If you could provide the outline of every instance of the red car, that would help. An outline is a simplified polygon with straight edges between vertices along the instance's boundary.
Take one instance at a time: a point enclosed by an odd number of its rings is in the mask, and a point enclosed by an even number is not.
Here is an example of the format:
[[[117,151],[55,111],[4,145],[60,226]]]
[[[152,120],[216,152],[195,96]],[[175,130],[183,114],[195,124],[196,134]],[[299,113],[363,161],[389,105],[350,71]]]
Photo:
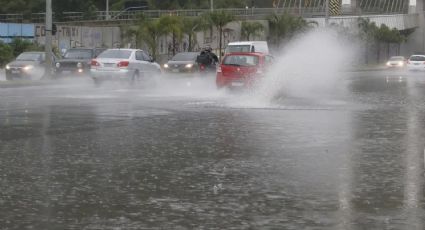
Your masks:
[[[266,69],[273,61],[272,56],[262,53],[230,53],[225,55],[220,65],[217,69],[216,84],[218,88],[227,87],[249,87],[253,85],[255,81],[264,76]]]

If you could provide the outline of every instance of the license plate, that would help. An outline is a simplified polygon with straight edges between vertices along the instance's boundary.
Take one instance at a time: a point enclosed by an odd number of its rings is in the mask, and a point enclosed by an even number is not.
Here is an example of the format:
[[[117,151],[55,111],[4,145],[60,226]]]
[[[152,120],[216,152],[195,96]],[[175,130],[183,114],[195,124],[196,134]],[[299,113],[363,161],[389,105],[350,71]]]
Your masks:
[[[175,73],[179,72],[179,69],[172,69],[172,72],[177,72]]]
[[[231,86],[240,87],[244,85],[244,83],[242,82],[233,82],[232,81]]]
[[[21,72],[18,70],[12,70],[12,72],[11,70],[12,74],[19,74]]]

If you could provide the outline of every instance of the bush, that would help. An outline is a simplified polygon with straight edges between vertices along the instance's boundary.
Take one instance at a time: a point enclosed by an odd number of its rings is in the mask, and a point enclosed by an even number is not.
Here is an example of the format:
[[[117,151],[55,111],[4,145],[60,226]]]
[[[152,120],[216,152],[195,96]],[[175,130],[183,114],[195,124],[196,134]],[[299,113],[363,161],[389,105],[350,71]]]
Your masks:
[[[0,42],[0,66],[2,67],[12,60],[14,57],[13,53],[13,49],[7,44],[6,44],[1,41]]]
[[[16,38],[12,40],[12,42],[8,45],[10,45],[13,51],[13,56],[17,56],[23,52],[28,51],[42,51],[40,47],[34,44],[30,41],[18,38]]]

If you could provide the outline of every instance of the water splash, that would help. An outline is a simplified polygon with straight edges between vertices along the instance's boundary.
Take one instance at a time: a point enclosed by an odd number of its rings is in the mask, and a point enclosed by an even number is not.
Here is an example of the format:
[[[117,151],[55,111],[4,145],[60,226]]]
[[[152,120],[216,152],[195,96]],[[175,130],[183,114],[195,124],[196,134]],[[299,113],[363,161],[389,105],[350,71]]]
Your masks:
[[[284,100],[288,97],[294,97],[314,99],[323,98],[333,98],[335,95],[345,91],[344,70],[353,65],[356,55],[357,47],[340,36],[334,30],[317,29],[300,35],[296,38],[281,51],[279,55],[275,56],[275,62],[265,78],[260,82],[258,86],[241,99],[240,103],[247,103],[246,106],[261,106],[268,107]]]

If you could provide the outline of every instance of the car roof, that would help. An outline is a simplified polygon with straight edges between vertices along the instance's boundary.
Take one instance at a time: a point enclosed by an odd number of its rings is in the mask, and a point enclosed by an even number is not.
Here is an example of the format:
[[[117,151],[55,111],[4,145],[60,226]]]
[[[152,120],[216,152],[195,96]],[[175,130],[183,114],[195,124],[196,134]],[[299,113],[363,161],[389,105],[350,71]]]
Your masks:
[[[260,43],[268,43],[265,41],[240,41],[236,42],[231,42],[227,44],[230,45],[251,45],[257,43],[257,44]]]
[[[413,54],[415,55],[411,55],[411,57],[416,56],[425,57],[425,55],[417,54]]]
[[[271,56],[269,55],[264,53],[258,52],[231,52],[233,53],[229,53],[224,56],[233,56],[237,55],[250,56]]]
[[[39,54],[43,54],[46,52],[38,51],[25,51],[27,52],[23,52],[20,54],[27,53]]]
[[[125,49],[117,48],[113,48],[111,49],[105,49],[108,50],[115,50],[130,51],[143,51],[140,49]]]

